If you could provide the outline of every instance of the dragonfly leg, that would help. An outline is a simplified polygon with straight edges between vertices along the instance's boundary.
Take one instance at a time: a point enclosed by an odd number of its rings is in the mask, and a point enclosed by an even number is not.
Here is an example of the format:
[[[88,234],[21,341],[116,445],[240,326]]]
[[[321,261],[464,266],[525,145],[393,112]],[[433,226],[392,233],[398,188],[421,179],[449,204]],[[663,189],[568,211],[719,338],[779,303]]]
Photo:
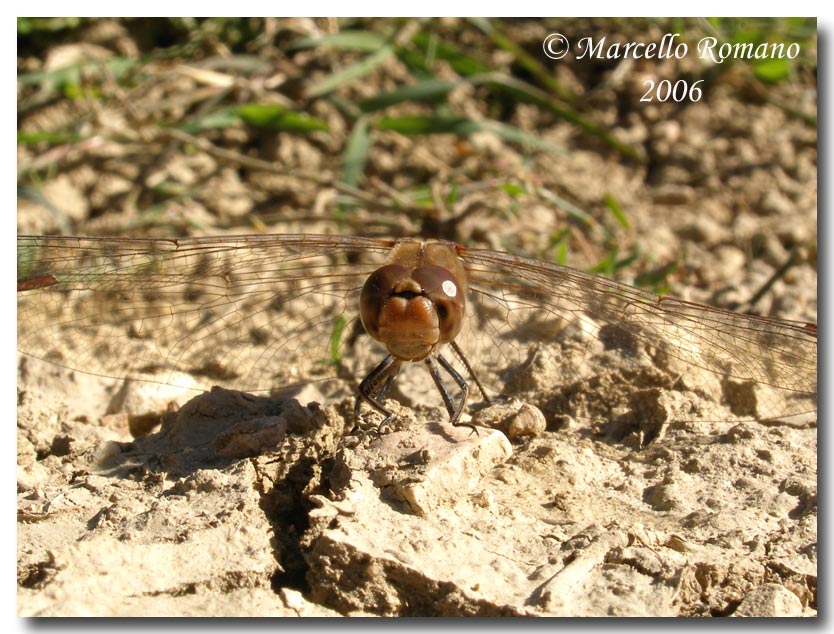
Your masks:
[[[428,357],[425,361],[434,382],[440,392],[447,410],[450,416],[450,421],[453,426],[464,426],[469,428],[477,434],[479,433],[475,426],[467,423],[460,423],[459,420],[467,403],[469,392],[469,386],[449,362],[441,355],[437,355],[437,360],[443,368],[452,378],[461,390],[461,398],[457,407],[455,407],[449,394],[448,391],[442,381],[437,365],[432,357]]]
[[[384,407],[380,402],[388,388],[400,370],[401,362],[389,354],[384,360],[371,371],[359,385],[354,408],[354,430],[358,425],[362,401],[368,402],[374,409],[386,415],[376,430],[381,433],[382,429],[391,422],[394,416],[393,412]]]
[[[488,395],[485,389],[479,380],[477,376],[463,352],[454,340],[450,344],[455,354],[466,369],[470,377],[474,381],[486,404],[491,404],[493,401]]]

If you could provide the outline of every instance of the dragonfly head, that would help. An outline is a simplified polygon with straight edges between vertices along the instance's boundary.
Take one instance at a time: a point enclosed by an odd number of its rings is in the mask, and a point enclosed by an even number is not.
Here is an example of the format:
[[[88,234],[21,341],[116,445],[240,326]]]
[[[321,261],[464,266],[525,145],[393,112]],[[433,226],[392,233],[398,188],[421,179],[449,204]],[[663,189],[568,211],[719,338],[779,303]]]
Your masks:
[[[414,268],[401,264],[389,264],[375,271],[368,279],[363,287],[360,298],[360,312],[363,325],[370,335],[383,343],[394,357],[407,361],[419,361],[431,354],[438,345],[452,341],[461,329],[465,308],[465,301],[461,286],[446,268],[433,265],[425,265]]]

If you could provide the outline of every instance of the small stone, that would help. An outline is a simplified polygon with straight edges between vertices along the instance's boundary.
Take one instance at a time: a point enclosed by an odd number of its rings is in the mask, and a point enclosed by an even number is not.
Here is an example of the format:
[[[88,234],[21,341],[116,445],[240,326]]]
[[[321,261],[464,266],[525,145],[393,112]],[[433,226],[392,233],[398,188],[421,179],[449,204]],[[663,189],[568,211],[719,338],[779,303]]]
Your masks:
[[[490,489],[483,489],[473,496],[472,502],[481,508],[490,509],[495,507],[495,497]]]
[[[279,594],[285,606],[290,609],[298,611],[302,610],[304,607],[306,602],[300,592],[287,588],[281,588],[280,593]]]
[[[685,539],[677,535],[671,535],[667,541],[665,545],[669,548],[678,552],[687,552],[691,551],[691,548]]]
[[[212,447],[218,456],[233,458],[239,458],[256,456],[277,446],[285,438],[287,431],[287,421],[281,416],[267,416],[240,423],[227,432],[219,434],[212,442]]]
[[[94,460],[94,464],[100,468],[109,468],[117,465],[122,455],[122,445],[115,441],[107,441],[97,449]]]
[[[691,205],[695,198],[695,192],[693,188],[689,186],[670,183],[657,187],[652,193],[652,199],[655,204],[662,205]]]
[[[543,413],[536,406],[512,398],[504,402],[497,402],[475,413],[472,418],[473,424],[494,428],[504,432],[511,441],[525,436],[537,436],[546,430],[546,422]]]
[[[464,427],[446,428],[443,437],[428,427],[421,432],[393,432],[373,442],[372,446],[384,456],[390,456],[390,464],[403,464],[404,452],[414,453],[402,445],[421,445],[426,448],[431,458],[427,464],[420,466],[420,476],[414,473],[413,468],[391,474],[387,483],[395,495],[407,503],[415,514],[426,517],[436,508],[455,501],[475,488],[483,475],[512,456],[512,447],[504,434],[493,431],[482,430],[477,436]]]
[[[542,412],[538,408],[527,403],[524,403],[509,423],[507,430],[507,434],[510,440],[512,440],[526,436],[537,436],[544,432],[546,425],[545,417]]]
[[[768,583],[757,588],[747,594],[732,616],[737,617],[796,617],[802,615],[802,605],[798,597],[782,585],[772,583]]]

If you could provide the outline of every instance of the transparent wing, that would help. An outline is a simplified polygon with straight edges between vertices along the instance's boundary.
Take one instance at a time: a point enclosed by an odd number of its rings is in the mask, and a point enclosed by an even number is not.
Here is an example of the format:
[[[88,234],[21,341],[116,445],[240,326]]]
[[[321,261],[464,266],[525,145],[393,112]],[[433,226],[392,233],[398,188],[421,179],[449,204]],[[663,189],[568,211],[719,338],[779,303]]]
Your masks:
[[[198,379],[182,386],[204,389],[217,384],[250,392],[349,373],[356,382],[386,355],[383,347],[358,333],[357,308],[359,292],[367,276],[384,261],[395,241],[327,236],[276,235],[166,240],[18,237],[18,347],[24,353],[88,373],[180,384],[182,371]],[[741,315],[653,295],[597,276],[504,253],[458,248],[467,270],[469,293],[466,323],[458,341],[478,376],[497,393],[547,394],[546,410],[586,418],[608,417],[636,407],[635,400],[656,392],[691,396],[675,416],[695,420],[716,420],[728,417],[766,419],[816,411],[816,329],[805,325]]]
[[[248,391],[266,390],[295,382],[337,374],[333,337],[341,331],[346,338],[357,312],[355,302],[366,276],[383,261],[393,242],[371,239],[282,235],[162,240],[50,237],[18,237],[18,346],[21,352],[70,368],[104,376],[152,380],[204,390],[215,384]],[[197,384],[182,381],[181,372],[197,377]]]
[[[733,313],[706,306],[658,296],[597,276],[504,253],[460,248],[459,252],[465,263],[470,287],[471,321],[460,344],[484,380],[510,384],[510,391],[523,391],[531,382],[546,383],[535,387],[550,389],[553,405],[579,417],[609,416],[618,407],[634,407],[634,397],[657,387],[700,397],[678,415],[695,420],[716,420],[730,414],[740,418],[762,420],[816,412],[817,335],[815,326]],[[513,369],[535,364],[544,367],[544,372],[513,374]],[[597,392],[596,396],[587,394],[589,387]],[[705,403],[715,403],[712,411]]]

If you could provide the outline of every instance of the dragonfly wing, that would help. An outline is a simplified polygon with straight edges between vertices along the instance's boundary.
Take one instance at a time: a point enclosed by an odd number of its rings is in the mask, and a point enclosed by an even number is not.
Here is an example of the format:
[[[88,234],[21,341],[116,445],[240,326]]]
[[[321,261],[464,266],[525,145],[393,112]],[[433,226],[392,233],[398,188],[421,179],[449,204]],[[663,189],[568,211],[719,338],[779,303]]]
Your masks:
[[[104,376],[154,380],[175,385],[181,371],[196,376],[201,390],[216,384],[249,391],[263,391],[282,385],[336,374],[334,337],[355,319],[357,311],[354,302],[366,277],[390,251],[391,242],[371,239],[281,235],[161,240],[49,237],[18,237],[18,346],[22,352],[70,368]]]
[[[705,420],[725,417],[727,412],[740,418],[760,420],[816,412],[816,376],[817,338],[814,326],[740,314],[659,296],[601,277],[564,267],[492,251],[461,249],[469,280],[472,314],[467,340],[477,359],[475,365],[484,367],[483,357],[492,356],[487,370],[501,382],[500,371],[535,357],[540,364],[549,359],[552,387],[566,395],[582,380],[603,389],[608,377],[626,397],[655,387],[708,395],[726,412],[695,408],[683,416]],[[598,410],[584,410],[587,416],[610,414],[611,403]]]

